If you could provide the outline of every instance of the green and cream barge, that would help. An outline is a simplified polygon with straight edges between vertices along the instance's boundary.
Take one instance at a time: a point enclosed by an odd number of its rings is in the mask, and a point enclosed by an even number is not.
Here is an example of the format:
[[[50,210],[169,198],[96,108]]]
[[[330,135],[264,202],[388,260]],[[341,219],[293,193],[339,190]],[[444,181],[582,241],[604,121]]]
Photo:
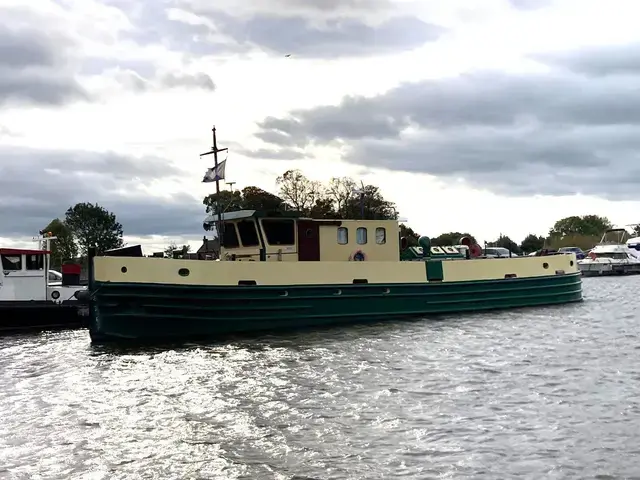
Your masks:
[[[408,247],[399,236],[399,226],[396,220],[323,220],[246,210],[226,213],[221,218],[224,232],[219,261],[170,259],[136,256],[93,256],[90,260],[90,282],[87,296],[90,333],[93,342],[129,340],[149,341],[182,340],[201,337],[214,337],[243,332],[256,332],[392,319],[521,307],[564,304],[583,300],[581,278],[574,254],[488,259],[470,255],[476,245],[437,247],[429,245],[429,238],[421,237],[419,247]]]

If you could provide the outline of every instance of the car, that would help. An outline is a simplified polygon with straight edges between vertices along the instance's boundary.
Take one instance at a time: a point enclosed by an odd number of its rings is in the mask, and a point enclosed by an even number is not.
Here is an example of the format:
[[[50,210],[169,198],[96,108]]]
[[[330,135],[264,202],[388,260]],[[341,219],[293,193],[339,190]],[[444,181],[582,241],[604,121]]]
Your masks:
[[[488,247],[483,250],[483,255],[488,258],[502,258],[517,257],[518,255],[510,251],[506,248],[500,247]]]
[[[565,254],[575,253],[576,257],[576,259],[580,260],[585,258],[586,256],[585,252],[580,248],[578,247],[574,247],[568,246],[570,247],[562,247],[558,249],[559,254],[560,253]]]
[[[48,283],[50,286],[54,286],[61,285],[62,283],[62,275],[59,271],[55,270],[49,270],[48,273]]]

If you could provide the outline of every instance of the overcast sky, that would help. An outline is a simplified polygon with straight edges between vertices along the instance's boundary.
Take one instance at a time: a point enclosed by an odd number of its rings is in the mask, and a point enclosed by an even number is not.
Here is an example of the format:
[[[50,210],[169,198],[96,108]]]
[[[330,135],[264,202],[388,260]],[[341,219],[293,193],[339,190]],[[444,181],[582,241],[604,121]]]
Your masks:
[[[252,184],[275,192],[275,176],[295,167],[317,180],[346,175],[378,185],[414,229],[431,237],[450,230],[466,230],[489,242],[502,232],[519,241],[528,233],[545,234],[556,220],[568,215],[601,214],[622,225],[640,221],[640,77],[640,4],[632,0],[317,0],[210,1],[206,0],[4,0],[0,5],[0,213],[0,245],[20,245],[77,201],[98,202],[114,212],[123,225],[127,241],[157,250],[172,240],[200,244],[204,214],[201,199],[214,188],[200,182],[209,162],[197,156],[209,148],[211,124],[217,124],[220,144],[230,147],[226,176],[240,188]]]

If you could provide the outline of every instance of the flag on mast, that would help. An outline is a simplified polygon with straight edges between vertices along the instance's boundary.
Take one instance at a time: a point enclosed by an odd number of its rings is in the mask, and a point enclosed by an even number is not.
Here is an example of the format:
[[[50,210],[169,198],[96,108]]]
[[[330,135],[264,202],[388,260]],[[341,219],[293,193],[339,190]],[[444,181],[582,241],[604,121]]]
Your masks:
[[[219,163],[217,167],[209,168],[205,174],[202,181],[204,183],[209,183],[225,179],[226,159]]]

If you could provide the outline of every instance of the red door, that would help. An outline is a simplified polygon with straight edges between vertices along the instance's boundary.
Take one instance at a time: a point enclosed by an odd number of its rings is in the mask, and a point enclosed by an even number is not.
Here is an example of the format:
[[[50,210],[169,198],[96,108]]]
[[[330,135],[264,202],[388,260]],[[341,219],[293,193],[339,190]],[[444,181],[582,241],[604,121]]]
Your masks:
[[[309,221],[300,221],[297,223],[298,241],[298,261],[320,261],[319,223]]]

